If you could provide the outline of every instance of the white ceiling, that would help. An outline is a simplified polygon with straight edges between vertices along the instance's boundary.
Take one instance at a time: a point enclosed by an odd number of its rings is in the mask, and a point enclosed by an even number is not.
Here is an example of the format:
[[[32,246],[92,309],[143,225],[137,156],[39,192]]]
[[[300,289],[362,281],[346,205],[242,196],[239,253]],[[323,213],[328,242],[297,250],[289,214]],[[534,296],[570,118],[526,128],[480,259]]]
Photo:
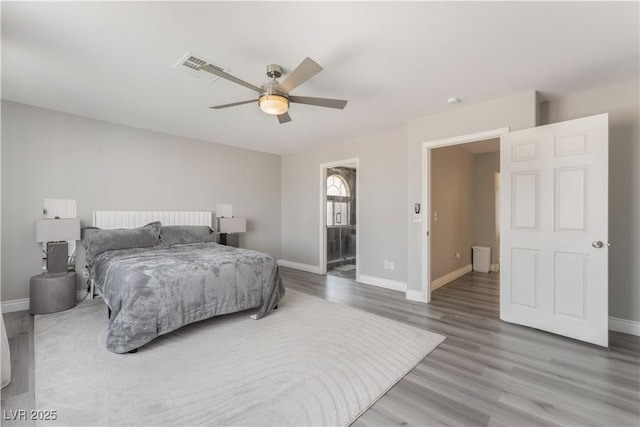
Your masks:
[[[403,124],[407,120],[520,91],[536,89],[551,97],[638,76],[639,69],[639,2],[616,3],[574,2],[495,3],[431,2],[312,2],[108,2],[2,2],[2,99],[180,136],[274,153],[285,154]],[[324,71],[291,92],[295,95],[330,97],[350,100],[344,111],[294,104],[289,108],[293,122],[280,125],[276,118],[262,113],[256,104],[248,104],[224,110],[210,110],[208,106],[250,99],[256,93],[225,80],[197,79],[172,67],[189,50],[225,68],[238,77],[259,86],[268,81],[264,66],[274,62],[290,72],[307,55],[324,67]],[[446,105],[446,99],[455,96],[464,100],[462,104]]]

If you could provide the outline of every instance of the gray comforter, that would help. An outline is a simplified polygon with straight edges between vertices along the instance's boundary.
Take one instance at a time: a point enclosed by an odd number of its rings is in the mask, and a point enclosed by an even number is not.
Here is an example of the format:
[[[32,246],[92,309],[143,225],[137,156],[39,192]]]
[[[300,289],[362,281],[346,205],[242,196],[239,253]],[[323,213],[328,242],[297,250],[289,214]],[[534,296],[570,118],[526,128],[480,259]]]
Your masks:
[[[261,318],[274,308],[285,293],[275,258],[263,253],[211,243],[198,243],[161,248],[138,248],[107,251],[97,256],[91,270],[91,276],[111,311],[110,322],[106,345],[109,350],[118,353],[123,353],[142,346],[160,335],[168,333],[190,323],[216,316],[256,308],[260,308],[252,317]]]

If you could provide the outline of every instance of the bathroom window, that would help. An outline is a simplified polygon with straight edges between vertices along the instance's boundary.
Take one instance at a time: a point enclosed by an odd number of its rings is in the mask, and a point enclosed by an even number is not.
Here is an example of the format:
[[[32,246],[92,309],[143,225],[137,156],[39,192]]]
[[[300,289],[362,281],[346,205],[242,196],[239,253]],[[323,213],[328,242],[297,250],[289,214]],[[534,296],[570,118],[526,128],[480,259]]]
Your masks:
[[[327,178],[327,196],[332,196],[349,197],[350,195],[347,183],[340,175],[332,175]]]
[[[327,178],[327,226],[332,226],[349,225],[350,221],[350,194],[348,185],[342,176],[333,174]]]

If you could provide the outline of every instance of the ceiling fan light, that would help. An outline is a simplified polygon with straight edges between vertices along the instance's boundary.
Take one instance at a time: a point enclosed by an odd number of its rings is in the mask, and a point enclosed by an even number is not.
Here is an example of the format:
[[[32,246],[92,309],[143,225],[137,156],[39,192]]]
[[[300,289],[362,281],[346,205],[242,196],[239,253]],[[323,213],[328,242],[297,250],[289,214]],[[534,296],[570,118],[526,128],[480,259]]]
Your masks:
[[[279,95],[264,95],[259,98],[259,105],[262,111],[268,114],[275,115],[280,115],[286,113],[288,109],[289,102],[287,98],[283,96]]]

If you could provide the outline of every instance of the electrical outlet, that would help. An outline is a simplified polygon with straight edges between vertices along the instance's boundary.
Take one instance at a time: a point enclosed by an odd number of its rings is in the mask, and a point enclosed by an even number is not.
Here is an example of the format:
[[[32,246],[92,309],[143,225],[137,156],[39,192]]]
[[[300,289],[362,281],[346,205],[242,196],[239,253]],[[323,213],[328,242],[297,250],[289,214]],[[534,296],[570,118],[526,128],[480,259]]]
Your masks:
[[[384,263],[384,269],[389,269],[389,261],[385,260]]]
[[[394,270],[394,263],[395,262],[391,261],[389,263],[389,270]]]

